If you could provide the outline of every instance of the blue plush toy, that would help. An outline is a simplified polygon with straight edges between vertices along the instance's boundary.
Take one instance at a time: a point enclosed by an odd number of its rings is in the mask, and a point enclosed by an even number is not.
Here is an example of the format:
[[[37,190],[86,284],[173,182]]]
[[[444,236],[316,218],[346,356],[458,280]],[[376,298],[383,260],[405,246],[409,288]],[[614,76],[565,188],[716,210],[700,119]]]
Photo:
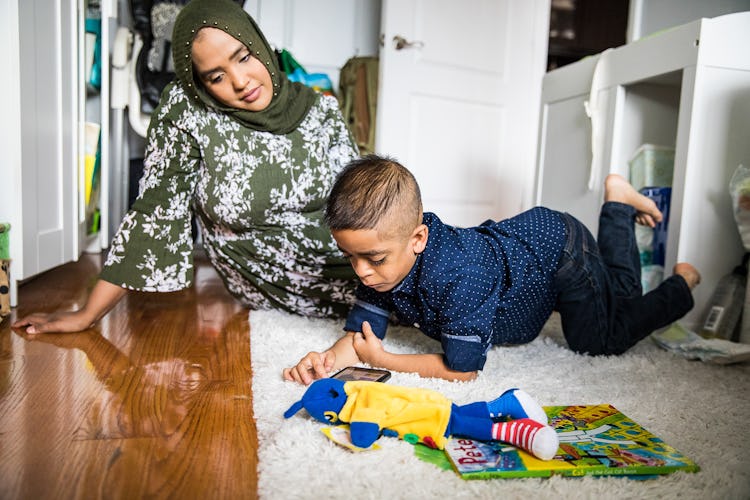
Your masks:
[[[556,432],[549,426],[543,409],[525,392],[518,389],[509,389],[492,402],[474,402],[460,407],[439,393],[428,389],[404,387],[369,381],[342,381],[330,378],[314,380],[300,400],[292,405],[283,415],[288,419],[303,408],[314,418],[325,423],[338,424],[349,423],[352,444],[366,449],[383,434],[398,437],[412,443],[421,442],[433,448],[443,449],[449,436],[460,436],[485,441],[498,440],[521,448],[543,460],[548,460],[555,456],[559,443]]]

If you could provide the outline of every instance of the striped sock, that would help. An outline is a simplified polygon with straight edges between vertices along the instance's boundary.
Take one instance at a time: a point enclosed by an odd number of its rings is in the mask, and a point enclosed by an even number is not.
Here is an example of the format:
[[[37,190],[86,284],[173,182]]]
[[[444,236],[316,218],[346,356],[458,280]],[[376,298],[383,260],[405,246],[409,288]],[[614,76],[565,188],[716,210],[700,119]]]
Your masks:
[[[555,456],[559,445],[559,440],[555,430],[548,426],[527,418],[503,422],[493,423],[492,430],[493,439],[507,443],[522,449],[543,460],[549,460]]]

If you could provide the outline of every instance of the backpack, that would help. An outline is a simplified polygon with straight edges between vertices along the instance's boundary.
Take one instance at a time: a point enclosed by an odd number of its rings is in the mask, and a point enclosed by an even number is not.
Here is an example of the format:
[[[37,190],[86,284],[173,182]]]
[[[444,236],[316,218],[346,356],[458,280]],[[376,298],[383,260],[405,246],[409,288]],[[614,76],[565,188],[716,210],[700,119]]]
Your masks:
[[[339,80],[339,103],[344,119],[353,135],[362,155],[374,152],[376,123],[377,96],[378,82],[378,58],[370,56],[357,56],[349,59],[341,69]]]

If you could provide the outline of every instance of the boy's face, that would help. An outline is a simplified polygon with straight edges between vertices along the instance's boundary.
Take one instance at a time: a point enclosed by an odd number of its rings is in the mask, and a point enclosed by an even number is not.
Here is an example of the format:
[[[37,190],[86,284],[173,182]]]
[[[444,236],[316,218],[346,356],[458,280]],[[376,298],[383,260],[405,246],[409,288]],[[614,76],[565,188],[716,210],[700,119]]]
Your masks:
[[[423,251],[427,243],[428,229],[425,225],[419,225],[408,237],[400,236],[395,236],[391,238],[381,238],[376,229],[364,230],[333,230],[332,234],[342,252],[350,261],[351,265],[363,284],[379,292],[390,291],[402,281],[409,273],[416,260],[416,256]]]

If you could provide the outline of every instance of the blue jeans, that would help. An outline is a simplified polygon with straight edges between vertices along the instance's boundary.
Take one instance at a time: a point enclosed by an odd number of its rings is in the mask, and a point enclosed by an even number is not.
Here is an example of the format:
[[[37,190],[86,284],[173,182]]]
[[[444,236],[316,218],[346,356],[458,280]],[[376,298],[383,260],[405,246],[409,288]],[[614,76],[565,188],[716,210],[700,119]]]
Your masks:
[[[561,214],[567,228],[567,242],[561,256],[555,280],[557,299],[555,309],[560,313],[563,331],[570,348],[577,352],[595,355],[606,354],[621,354],[654,331],[683,317],[694,305],[692,294],[685,280],[680,275],[672,275],[648,294],[642,295],[640,260],[634,230],[636,210],[631,206],[616,202],[607,202],[602,207],[597,241],[581,222],[568,214]]]

